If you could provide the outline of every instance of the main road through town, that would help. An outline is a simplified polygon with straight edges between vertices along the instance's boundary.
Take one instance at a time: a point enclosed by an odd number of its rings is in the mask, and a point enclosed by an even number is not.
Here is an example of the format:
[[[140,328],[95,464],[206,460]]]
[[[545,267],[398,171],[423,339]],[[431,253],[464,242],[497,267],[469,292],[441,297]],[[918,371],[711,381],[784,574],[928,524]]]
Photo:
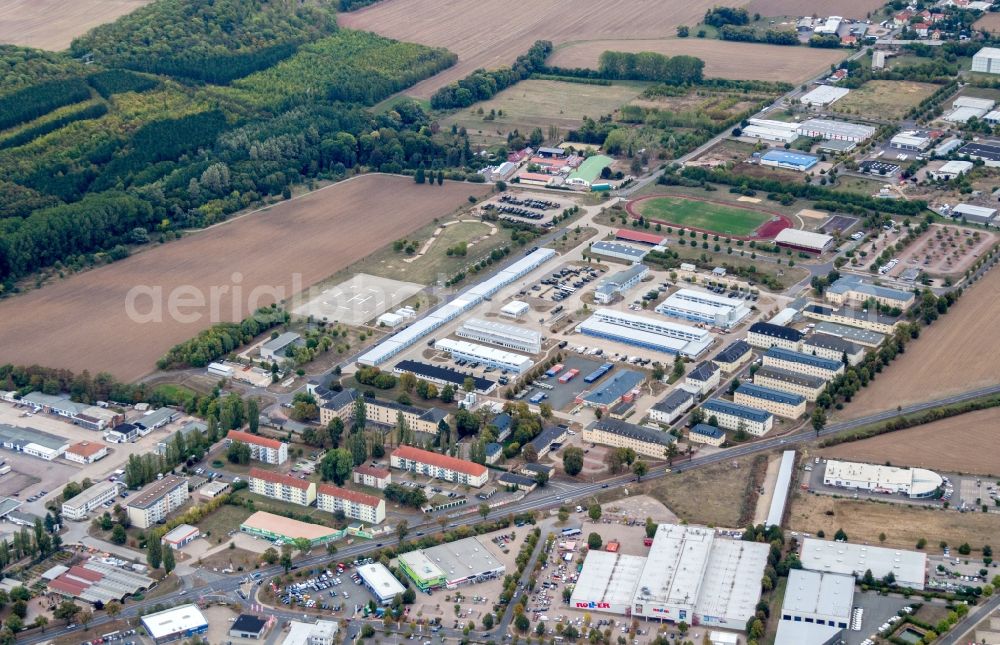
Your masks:
[[[897,416],[915,413],[940,406],[954,404],[988,395],[1000,393],[1000,383],[991,386],[830,425],[819,432],[805,431],[790,435],[744,444],[667,467],[655,467],[645,476],[646,480],[667,477],[671,473],[681,472],[748,455],[778,449],[790,448],[816,439],[888,420]],[[636,476],[629,474],[591,483],[582,483],[569,489],[553,486],[541,489],[521,500],[494,512],[500,515],[549,510],[575,500],[582,500],[595,495],[606,489],[618,489],[636,481]],[[240,584],[241,575],[232,575],[153,599],[127,604],[119,617],[124,618],[135,617],[143,610],[158,604],[171,605],[213,594],[234,595]],[[294,565],[299,569],[323,567],[333,562],[354,560],[383,546],[394,546],[398,541],[394,535],[385,538],[383,543],[360,543],[343,548],[335,554],[321,554],[299,559]],[[28,644],[42,643],[83,629],[79,625],[72,628],[64,627],[51,628],[44,633],[28,634],[17,641]],[[481,520],[478,514],[470,513],[453,519],[448,528],[475,524]],[[265,579],[284,573],[282,567],[275,566],[258,569]],[[411,528],[411,532],[437,531],[437,522],[428,522]],[[498,627],[491,633],[482,635],[483,640],[498,640],[504,636]],[[96,627],[113,620],[105,615],[101,615],[90,622],[90,627]],[[502,620],[501,624],[504,630],[508,623]],[[995,605],[1000,599],[989,601]],[[544,540],[539,541],[539,550]]]

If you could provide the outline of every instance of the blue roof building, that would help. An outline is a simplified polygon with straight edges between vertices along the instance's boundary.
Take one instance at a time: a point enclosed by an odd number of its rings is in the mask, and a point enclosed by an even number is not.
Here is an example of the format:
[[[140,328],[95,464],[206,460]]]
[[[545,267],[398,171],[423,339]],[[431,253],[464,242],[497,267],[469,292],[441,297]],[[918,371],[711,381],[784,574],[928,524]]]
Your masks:
[[[737,431],[741,430],[756,436],[764,436],[773,426],[773,414],[767,411],[722,399],[711,399],[703,402],[702,409],[707,419],[714,416],[719,428]]]
[[[788,405],[798,405],[804,403],[805,399],[803,396],[751,383],[743,383],[737,388],[736,393],[741,393],[754,398],[762,399],[776,403]]]
[[[761,164],[771,166],[800,171],[806,171],[810,169],[818,163],[819,159],[812,155],[784,150],[773,149],[761,156]]]
[[[640,385],[645,379],[645,374],[631,370],[621,370],[598,387],[583,397],[583,402],[589,406],[606,408],[615,405],[627,394]]]
[[[789,363],[793,363],[807,367],[820,372],[836,374],[844,370],[843,362],[789,350],[778,347],[771,347],[764,355],[764,365],[772,365],[777,361]],[[777,364],[778,368],[784,365]]]
[[[689,429],[689,440],[700,443],[707,443],[715,445],[721,445],[725,440],[725,432],[719,428],[704,423],[700,423]]]

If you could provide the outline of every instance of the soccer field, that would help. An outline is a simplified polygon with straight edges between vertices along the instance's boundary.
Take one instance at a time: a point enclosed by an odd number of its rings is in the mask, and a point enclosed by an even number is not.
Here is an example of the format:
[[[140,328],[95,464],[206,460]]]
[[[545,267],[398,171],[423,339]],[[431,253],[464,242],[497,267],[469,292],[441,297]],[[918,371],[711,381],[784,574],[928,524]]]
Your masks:
[[[720,204],[676,197],[661,196],[642,200],[635,204],[635,212],[646,218],[662,221],[682,227],[695,228],[735,236],[750,236],[757,229],[771,218],[768,214],[751,210],[725,206]]]

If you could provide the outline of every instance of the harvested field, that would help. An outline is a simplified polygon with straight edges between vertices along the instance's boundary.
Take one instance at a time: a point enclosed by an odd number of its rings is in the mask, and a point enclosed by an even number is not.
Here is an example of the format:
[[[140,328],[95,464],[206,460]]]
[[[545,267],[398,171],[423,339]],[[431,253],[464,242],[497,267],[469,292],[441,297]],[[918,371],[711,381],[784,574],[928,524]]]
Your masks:
[[[600,54],[607,50],[634,52],[651,51],[673,56],[681,54],[695,56],[705,61],[705,76],[737,79],[747,79],[798,83],[812,78],[829,68],[830,64],[844,60],[846,51],[802,47],[794,48],[772,45],[690,38],[686,39],[667,38],[642,40],[595,40],[572,43],[555,51],[549,60],[550,66],[596,68]]]
[[[58,51],[68,48],[72,39],[101,24],[108,23],[149,3],[152,0],[8,0],[0,4],[0,43],[25,46]]]
[[[752,0],[747,7],[750,13],[759,13],[763,16],[807,16],[812,15],[816,12],[817,6],[815,0]],[[875,11],[885,4],[880,0],[829,0],[822,5],[824,13],[830,15],[837,15],[855,19],[864,19],[869,12]]]
[[[654,39],[673,32],[679,24],[696,25],[715,0],[696,0],[692,2],[649,0],[633,0],[627,3],[610,3],[599,0],[579,0],[570,6],[559,0],[539,0],[512,5],[466,0],[453,0],[443,12],[439,0],[385,0],[358,11],[339,15],[338,22],[344,27],[371,31],[400,40],[445,47],[460,57],[457,65],[411,88],[406,94],[426,99],[438,88],[463,77],[478,68],[490,69],[511,63],[538,39],[549,40],[557,45],[580,40],[638,38]],[[818,67],[824,67],[834,60],[827,49],[824,53],[826,62]],[[726,44],[713,41],[704,49]],[[802,51],[801,56],[808,57],[812,52]]]
[[[908,345],[905,353],[899,357],[868,387],[859,391],[838,418],[855,418],[881,411],[987,386],[997,382],[998,369],[995,349],[1000,343],[1000,327],[996,323],[1000,313],[1000,271],[994,269],[968,290],[950,311],[922,332],[919,338]]]
[[[596,119],[600,116],[617,112],[620,107],[636,98],[645,89],[643,84],[623,82],[607,86],[544,80],[527,80],[501,92],[491,99],[477,103],[470,108],[462,109],[441,120],[442,128],[450,128],[453,124],[466,129],[472,139],[488,144],[506,142],[508,133],[514,130],[526,135],[538,126],[545,133],[551,125],[564,132],[581,126],[584,115]],[[496,118],[486,119],[494,110],[498,112]]]
[[[885,547],[913,549],[920,538],[927,539],[927,552],[940,552],[939,541],[955,545],[967,542],[975,549],[980,549],[983,544],[995,544],[1000,527],[1000,515],[980,513],[961,513],[919,506],[912,507],[899,503],[838,499],[831,496],[795,491],[792,496],[788,525],[789,530],[815,534],[822,529],[830,540],[838,528],[843,528],[850,542],[879,545],[879,533],[886,533]]]
[[[825,457],[874,463],[890,462],[896,465],[928,468],[934,470],[992,475],[1000,474],[1000,458],[990,447],[995,444],[997,434],[996,428],[1000,427],[1000,408],[991,408],[961,415],[912,428],[898,431],[859,441],[849,442],[820,450],[819,454]]]
[[[882,80],[870,80],[859,88],[853,90],[843,98],[837,101],[831,109],[839,113],[863,115],[868,114],[877,114],[886,119],[898,119],[903,117],[909,110],[934,93],[938,88],[935,84],[906,81]]]
[[[152,371],[156,360],[172,345],[191,337],[214,322],[237,320],[255,308],[290,296],[378,250],[387,243],[457,209],[471,195],[482,196],[490,187],[448,181],[442,186],[416,185],[411,178],[379,175],[366,175],[330,186],[138,254],[120,262],[90,271],[0,303],[0,337],[4,338],[0,361],[26,365],[35,363],[74,370],[107,371],[124,380],[134,380]],[[136,322],[135,312],[151,320],[152,302],[161,304],[162,321]],[[136,286],[148,289],[136,298],[132,317],[127,310],[128,296]],[[171,316],[171,297],[182,299],[178,316]]]
[[[985,13],[979,20],[975,22],[973,26],[975,29],[980,31],[985,30],[994,33],[1000,32],[1000,13]]]

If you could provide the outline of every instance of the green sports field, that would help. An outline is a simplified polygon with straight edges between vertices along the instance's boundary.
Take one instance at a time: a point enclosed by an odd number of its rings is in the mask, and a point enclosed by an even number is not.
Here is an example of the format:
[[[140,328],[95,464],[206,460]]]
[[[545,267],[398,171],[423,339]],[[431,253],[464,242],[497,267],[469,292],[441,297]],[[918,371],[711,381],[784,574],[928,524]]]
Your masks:
[[[771,218],[768,214],[747,209],[736,208],[714,203],[675,197],[664,196],[641,200],[635,204],[635,212],[643,217],[670,223],[681,227],[701,229],[734,236],[750,236],[759,227]]]

